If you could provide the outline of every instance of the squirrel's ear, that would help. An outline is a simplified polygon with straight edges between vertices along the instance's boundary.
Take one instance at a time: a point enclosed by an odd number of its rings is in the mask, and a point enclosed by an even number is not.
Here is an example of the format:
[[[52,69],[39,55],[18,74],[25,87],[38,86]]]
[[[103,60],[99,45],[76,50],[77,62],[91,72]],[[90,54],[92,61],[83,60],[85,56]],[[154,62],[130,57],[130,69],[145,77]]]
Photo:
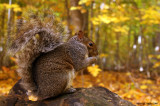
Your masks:
[[[78,38],[81,39],[84,37],[84,33],[81,31],[79,31],[78,34]]]

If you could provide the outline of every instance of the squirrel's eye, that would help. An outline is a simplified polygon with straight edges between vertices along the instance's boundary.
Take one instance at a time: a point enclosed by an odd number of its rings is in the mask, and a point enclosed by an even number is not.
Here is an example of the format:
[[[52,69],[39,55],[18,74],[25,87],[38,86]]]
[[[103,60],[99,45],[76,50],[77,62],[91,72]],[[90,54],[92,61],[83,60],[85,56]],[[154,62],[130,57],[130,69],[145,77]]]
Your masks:
[[[89,43],[89,46],[93,46],[93,43]]]

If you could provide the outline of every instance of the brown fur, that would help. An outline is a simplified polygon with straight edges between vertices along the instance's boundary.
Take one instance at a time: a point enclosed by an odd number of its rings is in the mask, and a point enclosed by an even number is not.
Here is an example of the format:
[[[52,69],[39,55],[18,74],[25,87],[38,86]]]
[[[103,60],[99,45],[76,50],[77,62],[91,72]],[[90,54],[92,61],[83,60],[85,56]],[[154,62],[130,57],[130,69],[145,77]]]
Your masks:
[[[17,71],[20,76],[21,76],[22,80],[22,85],[25,89],[29,91],[30,95],[34,95],[38,97],[38,99],[47,99],[45,98],[53,97],[65,92],[71,88],[72,82],[77,72],[85,68],[90,65],[96,61],[96,57],[94,57],[98,55],[97,49],[95,45],[91,40],[84,36],[84,33],[80,32],[66,42],[62,42],[61,39],[62,33],[56,28],[60,28],[59,24],[52,25],[51,22],[55,22],[53,17],[49,20],[51,21],[44,22],[46,21],[43,22],[37,19],[32,20],[28,23],[26,23],[25,27],[21,29],[20,34],[17,38],[13,43],[11,47],[11,50],[15,53],[19,51],[18,56],[17,54],[19,68]],[[86,55],[88,55],[91,57],[86,57]]]

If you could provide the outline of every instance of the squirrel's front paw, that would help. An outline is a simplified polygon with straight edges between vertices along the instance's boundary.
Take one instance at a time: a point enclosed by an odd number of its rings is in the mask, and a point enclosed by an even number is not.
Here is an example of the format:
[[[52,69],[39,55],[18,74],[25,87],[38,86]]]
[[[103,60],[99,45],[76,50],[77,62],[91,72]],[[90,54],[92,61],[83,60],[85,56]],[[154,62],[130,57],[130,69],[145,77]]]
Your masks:
[[[97,61],[97,57],[89,57],[90,59],[90,63],[89,61],[90,65],[93,64]]]

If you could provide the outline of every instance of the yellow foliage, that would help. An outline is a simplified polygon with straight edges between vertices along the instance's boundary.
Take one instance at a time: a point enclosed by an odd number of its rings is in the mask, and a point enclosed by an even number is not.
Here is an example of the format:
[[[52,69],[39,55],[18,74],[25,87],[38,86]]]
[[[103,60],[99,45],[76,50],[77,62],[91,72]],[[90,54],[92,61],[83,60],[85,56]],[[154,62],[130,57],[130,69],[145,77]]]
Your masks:
[[[142,24],[159,24],[160,22],[160,13],[159,12],[160,8],[157,8],[151,7],[147,9],[141,9],[141,11],[145,13],[142,17],[142,21],[143,19]]]
[[[124,22],[129,20],[129,17],[121,16],[115,16],[113,13],[111,17],[111,15],[108,15],[105,13],[101,15],[99,15],[96,17],[92,18],[92,20],[93,24],[97,25],[101,23],[100,22],[107,24],[113,23],[117,24],[115,23],[119,23]],[[125,25],[125,27],[126,27],[126,26]]]
[[[104,87],[106,86],[102,83],[101,83],[98,85]]]
[[[6,7],[7,9],[12,8],[13,8],[14,12],[17,12],[22,11],[22,10],[19,5],[15,4],[11,4],[11,5],[4,3],[2,4],[0,4],[0,7]]]
[[[69,9],[71,10],[79,10],[83,7],[79,6],[74,6]]]
[[[12,70],[4,66],[2,66],[2,70],[3,70],[0,74],[0,80],[11,78],[15,79],[17,77],[17,73],[16,75],[15,70]]]
[[[14,8],[15,13],[16,12],[19,12],[23,10],[20,8]]]
[[[109,5],[105,4],[104,9],[109,9]]]
[[[117,22],[119,20],[115,17],[111,17],[107,15],[103,14],[104,15],[100,15],[98,16],[99,20],[107,24],[111,23],[112,22]]]
[[[124,94],[122,96],[126,98],[134,98],[138,99],[145,95],[145,93],[143,93],[138,90],[135,90],[133,89]]]
[[[115,32],[120,32],[126,34],[128,33],[129,28],[126,26],[121,26],[123,27],[119,26],[116,26],[114,29]]]
[[[159,59],[160,59],[160,55],[157,55],[156,58]]]
[[[128,17],[122,16],[118,18],[120,22],[124,22],[129,20],[131,18]]]
[[[86,13],[86,9],[81,9],[81,13]]]
[[[160,62],[158,62],[154,64],[153,68],[156,68],[160,66]]]
[[[79,3],[79,5],[86,4],[84,5],[89,6],[91,4],[92,0],[80,0]]]
[[[134,17],[135,20],[139,21],[141,19],[138,17]]]
[[[108,24],[112,22],[111,17],[109,17],[106,15],[100,15],[99,17],[99,21],[100,20],[105,23]]]
[[[90,84],[86,87],[88,88],[93,87],[93,86],[94,85]]]
[[[106,9],[107,11],[110,7],[110,6],[104,3],[102,4],[104,4],[103,8],[101,8],[102,13],[103,12],[106,11],[107,13]]]
[[[154,57],[154,55],[148,55],[149,60],[150,59]]]
[[[99,65],[93,65],[95,66],[90,66],[87,68],[89,72],[90,72],[92,76],[96,77],[99,73],[101,71],[103,71],[97,66]]]
[[[99,57],[101,58],[106,57],[108,57],[108,55],[103,53],[101,53]]]
[[[74,81],[73,84],[74,87],[87,87],[85,88],[96,86],[101,86],[109,89],[113,92],[117,93],[118,94],[123,98],[127,100],[130,100],[133,104],[140,103],[148,102],[151,103],[158,103],[158,102],[160,99],[159,94],[159,90],[160,88],[159,83],[157,83],[159,80],[156,81],[142,78],[137,78],[137,74],[133,75],[133,73],[129,72],[130,73],[116,72],[110,71],[106,71],[102,73],[101,73],[95,78],[94,78],[90,75],[85,74],[82,78],[82,76],[78,75]],[[1,79],[0,82],[0,96],[7,95],[12,86],[15,84],[18,79],[19,78],[13,80],[13,77],[12,79],[6,74],[12,71],[9,68],[5,67],[2,68],[5,70],[1,71],[0,72]],[[131,87],[135,85],[134,84],[131,80],[128,79],[128,74],[131,75],[134,80],[136,84],[141,85],[138,90],[136,87]],[[94,70],[98,68],[98,66],[92,66],[92,70]],[[30,100],[34,101],[37,99],[34,97],[30,97]],[[7,75],[5,79],[2,75]],[[14,70],[13,72],[15,72]],[[143,93],[142,91],[143,89]],[[154,98],[153,96],[154,94]],[[83,78],[83,81],[82,79]]]
[[[10,57],[11,60],[15,62],[16,62],[16,58],[12,57]]]
[[[95,17],[91,19],[93,24],[95,25],[99,25],[100,23],[100,22],[99,18]]]
[[[132,74],[129,72],[127,72],[126,75],[129,76]]]
[[[151,80],[143,80],[142,83],[145,84],[153,84],[153,81]]]
[[[146,89],[149,88],[145,85],[141,85],[140,88],[142,89]]]
[[[11,79],[1,80],[0,81],[0,96],[2,95],[6,95],[10,92],[9,91],[15,83],[17,81],[14,81],[14,80],[10,78]]]

